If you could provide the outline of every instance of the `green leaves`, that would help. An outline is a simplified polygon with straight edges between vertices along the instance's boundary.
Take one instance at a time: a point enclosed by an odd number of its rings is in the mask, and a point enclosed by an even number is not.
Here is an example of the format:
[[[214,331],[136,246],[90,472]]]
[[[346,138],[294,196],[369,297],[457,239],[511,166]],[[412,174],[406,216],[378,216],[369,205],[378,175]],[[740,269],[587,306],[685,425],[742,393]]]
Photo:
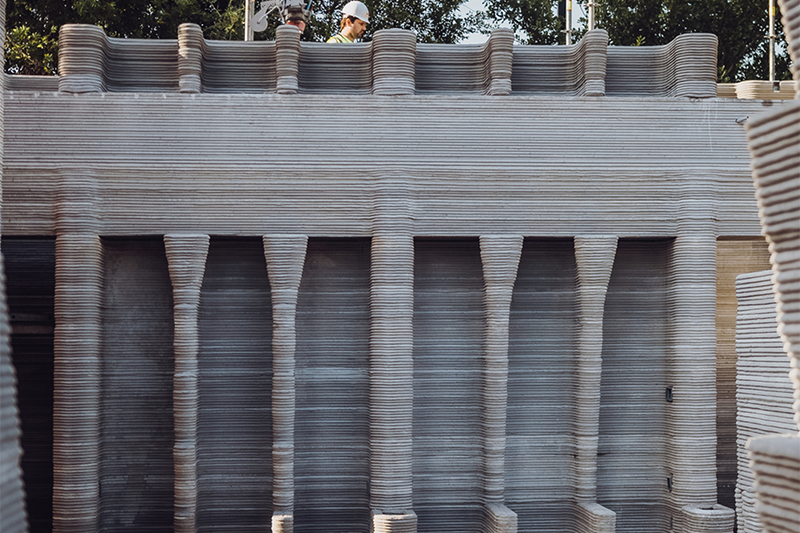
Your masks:
[[[27,26],[17,26],[8,32],[5,45],[6,63],[6,71],[13,74],[36,75],[52,75],[56,73],[58,44],[57,39],[57,28],[53,26],[45,33],[35,31]]]

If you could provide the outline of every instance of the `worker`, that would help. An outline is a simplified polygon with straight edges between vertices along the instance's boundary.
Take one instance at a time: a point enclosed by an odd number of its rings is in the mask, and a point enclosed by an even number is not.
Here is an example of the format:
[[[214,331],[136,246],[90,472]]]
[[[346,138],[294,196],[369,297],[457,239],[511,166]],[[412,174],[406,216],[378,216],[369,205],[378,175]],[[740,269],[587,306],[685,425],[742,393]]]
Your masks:
[[[369,19],[369,12],[367,6],[363,3],[357,0],[352,0],[343,7],[342,12],[341,30],[338,34],[330,38],[327,43],[354,43],[356,39],[360,38],[366,30]]]
[[[306,24],[305,20],[299,19],[293,20],[291,19],[285,22],[286,25],[292,25],[298,28],[301,33],[303,33],[305,29],[306,25]]]

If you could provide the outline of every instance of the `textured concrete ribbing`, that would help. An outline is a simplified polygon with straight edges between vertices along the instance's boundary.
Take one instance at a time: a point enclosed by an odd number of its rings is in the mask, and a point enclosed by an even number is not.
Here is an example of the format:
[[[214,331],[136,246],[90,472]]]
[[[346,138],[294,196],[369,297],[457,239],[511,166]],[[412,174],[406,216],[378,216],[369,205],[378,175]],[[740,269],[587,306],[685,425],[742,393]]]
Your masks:
[[[480,237],[480,247],[484,281],[485,317],[486,321],[483,403],[484,496],[486,503],[504,503],[504,469],[508,367],[508,330],[511,299],[523,242],[523,236],[505,236],[485,235]]]
[[[800,100],[795,100],[784,108],[765,113],[747,124],[748,145],[752,156],[753,177],[762,228],[769,244],[773,274],[772,280],[777,308],[778,333],[783,341],[783,348],[790,359],[790,376],[794,391],[793,411],[796,428],[800,428]],[[752,469],[756,479],[755,488],[759,518],[765,532],[778,533],[797,531],[800,526],[800,436],[793,433],[788,435],[770,435],[752,438],[747,443]],[[792,71],[796,82],[799,77],[798,62],[800,47],[800,2],[796,0],[779,0],[790,54],[793,61]]]
[[[693,507],[708,507],[716,504],[715,376],[715,332],[714,328],[716,283],[716,230],[713,195],[693,189],[693,185],[686,183],[685,196],[676,203],[679,230],[671,251],[668,300],[670,313],[669,326],[671,345],[668,378],[671,384],[673,400],[667,404],[668,433],[671,445],[667,447],[667,467],[671,475],[669,501],[676,516],[677,528],[689,527],[694,515],[690,512]],[[733,516],[733,510],[728,509],[718,517],[726,521]]]
[[[738,357],[736,382],[738,474],[736,493],[737,528],[744,533],[760,533],[763,527],[757,517],[754,486],[754,474],[750,467],[746,444],[749,438],[769,434],[781,434],[791,432],[795,427],[792,408],[792,385],[789,375],[786,355],[776,330],[775,317],[775,303],[771,280],[772,271],[763,271],[750,274],[743,274],[737,277],[736,290],[738,305],[736,324],[736,349]]]
[[[291,533],[294,502],[294,435],[296,390],[295,383],[296,314],[298,293],[305,260],[308,237],[303,235],[287,236],[266,236],[262,238],[270,283],[273,309],[273,377],[272,400],[273,434],[273,532]]]
[[[98,522],[99,470],[101,311],[103,269],[102,247],[98,234],[97,183],[91,173],[63,173],[57,182],[55,218],[56,232],[56,260],[54,364],[53,529],[60,532],[94,531]]]
[[[574,241],[578,278],[578,292],[580,315],[580,330],[578,338],[578,370],[576,390],[576,496],[581,503],[596,503],[597,463],[600,399],[597,393],[601,386],[603,335],[603,320],[606,294],[616,252],[618,238],[614,236],[575,236]],[[588,523],[583,526],[591,530],[596,524]]]
[[[480,237],[480,248],[484,282],[485,330],[485,350],[483,396],[483,496],[486,507],[484,512],[485,530],[492,533],[516,533],[517,514],[504,506],[506,422],[507,409],[508,355],[509,325],[511,300],[523,244],[523,237],[519,235],[485,235]]]
[[[716,81],[717,77],[716,64],[718,39],[714,34],[681,34],[668,44],[660,46],[634,47],[609,46],[607,54],[606,94],[610,96],[623,94],[632,95],[659,95],[681,97],[704,98],[716,96],[717,92]]]
[[[794,433],[784,435],[768,435],[751,438],[747,444],[750,460],[750,466],[756,477],[754,488],[758,502],[757,509],[764,533],[794,533],[800,529],[800,436]]]
[[[175,440],[174,451],[175,484],[174,501],[175,508],[174,527],[176,532],[185,533],[194,532],[197,525],[197,433],[198,411],[198,311],[201,288],[210,238],[206,235],[165,235],[164,240],[171,282],[173,286],[175,367],[173,389],[173,404]]]
[[[776,92],[773,87],[773,83],[768,81],[760,80],[748,80],[737,83],[717,84],[717,97],[724,98],[756,99],[773,100],[789,100],[795,98],[797,82],[790,80],[781,81],[779,85],[780,90]]]
[[[413,32],[394,29],[377,31],[372,42],[343,47],[332,44],[299,42],[299,33],[293,26],[278,27],[275,42],[238,42],[206,41],[198,25],[182,24],[177,41],[150,41],[108,38],[100,27],[71,24],[60,28],[60,91],[73,92],[158,91],[246,93],[253,92],[402,95],[430,93],[447,94],[472,93],[500,96],[511,94],[553,94],[586,96],[621,95],[651,95],[705,98],[716,97],[716,36],[708,34],[683,34],[667,45],[652,47],[609,47],[606,30],[590,30],[578,44],[564,47],[544,46],[513,46],[513,32],[497,28],[483,45],[417,44]]]
[[[544,46],[513,46],[513,64],[511,76],[512,94],[553,94],[583,96],[605,96],[606,86],[608,36],[606,30],[594,30],[587,33],[581,41],[575,45],[562,47]]]
[[[371,329],[370,336],[370,507],[385,514],[410,514],[412,507],[412,432],[413,376],[414,242],[411,231],[412,203],[408,181],[401,177],[387,176],[378,181],[373,192],[372,217],[373,235],[371,243],[370,296]],[[393,521],[387,521],[374,514],[372,526],[382,533],[390,533]]]

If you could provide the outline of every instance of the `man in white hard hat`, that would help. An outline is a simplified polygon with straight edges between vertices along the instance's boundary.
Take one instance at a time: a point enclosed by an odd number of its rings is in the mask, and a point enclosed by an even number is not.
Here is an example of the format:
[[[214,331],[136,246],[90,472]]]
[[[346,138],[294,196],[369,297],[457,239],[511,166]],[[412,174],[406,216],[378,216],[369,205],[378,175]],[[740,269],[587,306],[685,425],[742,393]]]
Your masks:
[[[367,6],[363,3],[357,0],[352,0],[343,7],[342,12],[341,30],[338,34],[330,38],[327,43],[342,43],[347,44],[355,42],[355,40],[361,37],[366,30],[369,19],[369,12]]]

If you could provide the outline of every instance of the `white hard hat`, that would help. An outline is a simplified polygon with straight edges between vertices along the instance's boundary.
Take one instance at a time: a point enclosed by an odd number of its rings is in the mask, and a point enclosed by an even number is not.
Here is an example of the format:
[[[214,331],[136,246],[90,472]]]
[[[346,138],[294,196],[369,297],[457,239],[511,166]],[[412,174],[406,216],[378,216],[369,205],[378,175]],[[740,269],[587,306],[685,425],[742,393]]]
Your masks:
[[[345,5],[342,10],[343,15],[350,16],[357,18],[365,22],[369,23],[369,12],[367,6],[363,3],[357,0],[352,0]]]

